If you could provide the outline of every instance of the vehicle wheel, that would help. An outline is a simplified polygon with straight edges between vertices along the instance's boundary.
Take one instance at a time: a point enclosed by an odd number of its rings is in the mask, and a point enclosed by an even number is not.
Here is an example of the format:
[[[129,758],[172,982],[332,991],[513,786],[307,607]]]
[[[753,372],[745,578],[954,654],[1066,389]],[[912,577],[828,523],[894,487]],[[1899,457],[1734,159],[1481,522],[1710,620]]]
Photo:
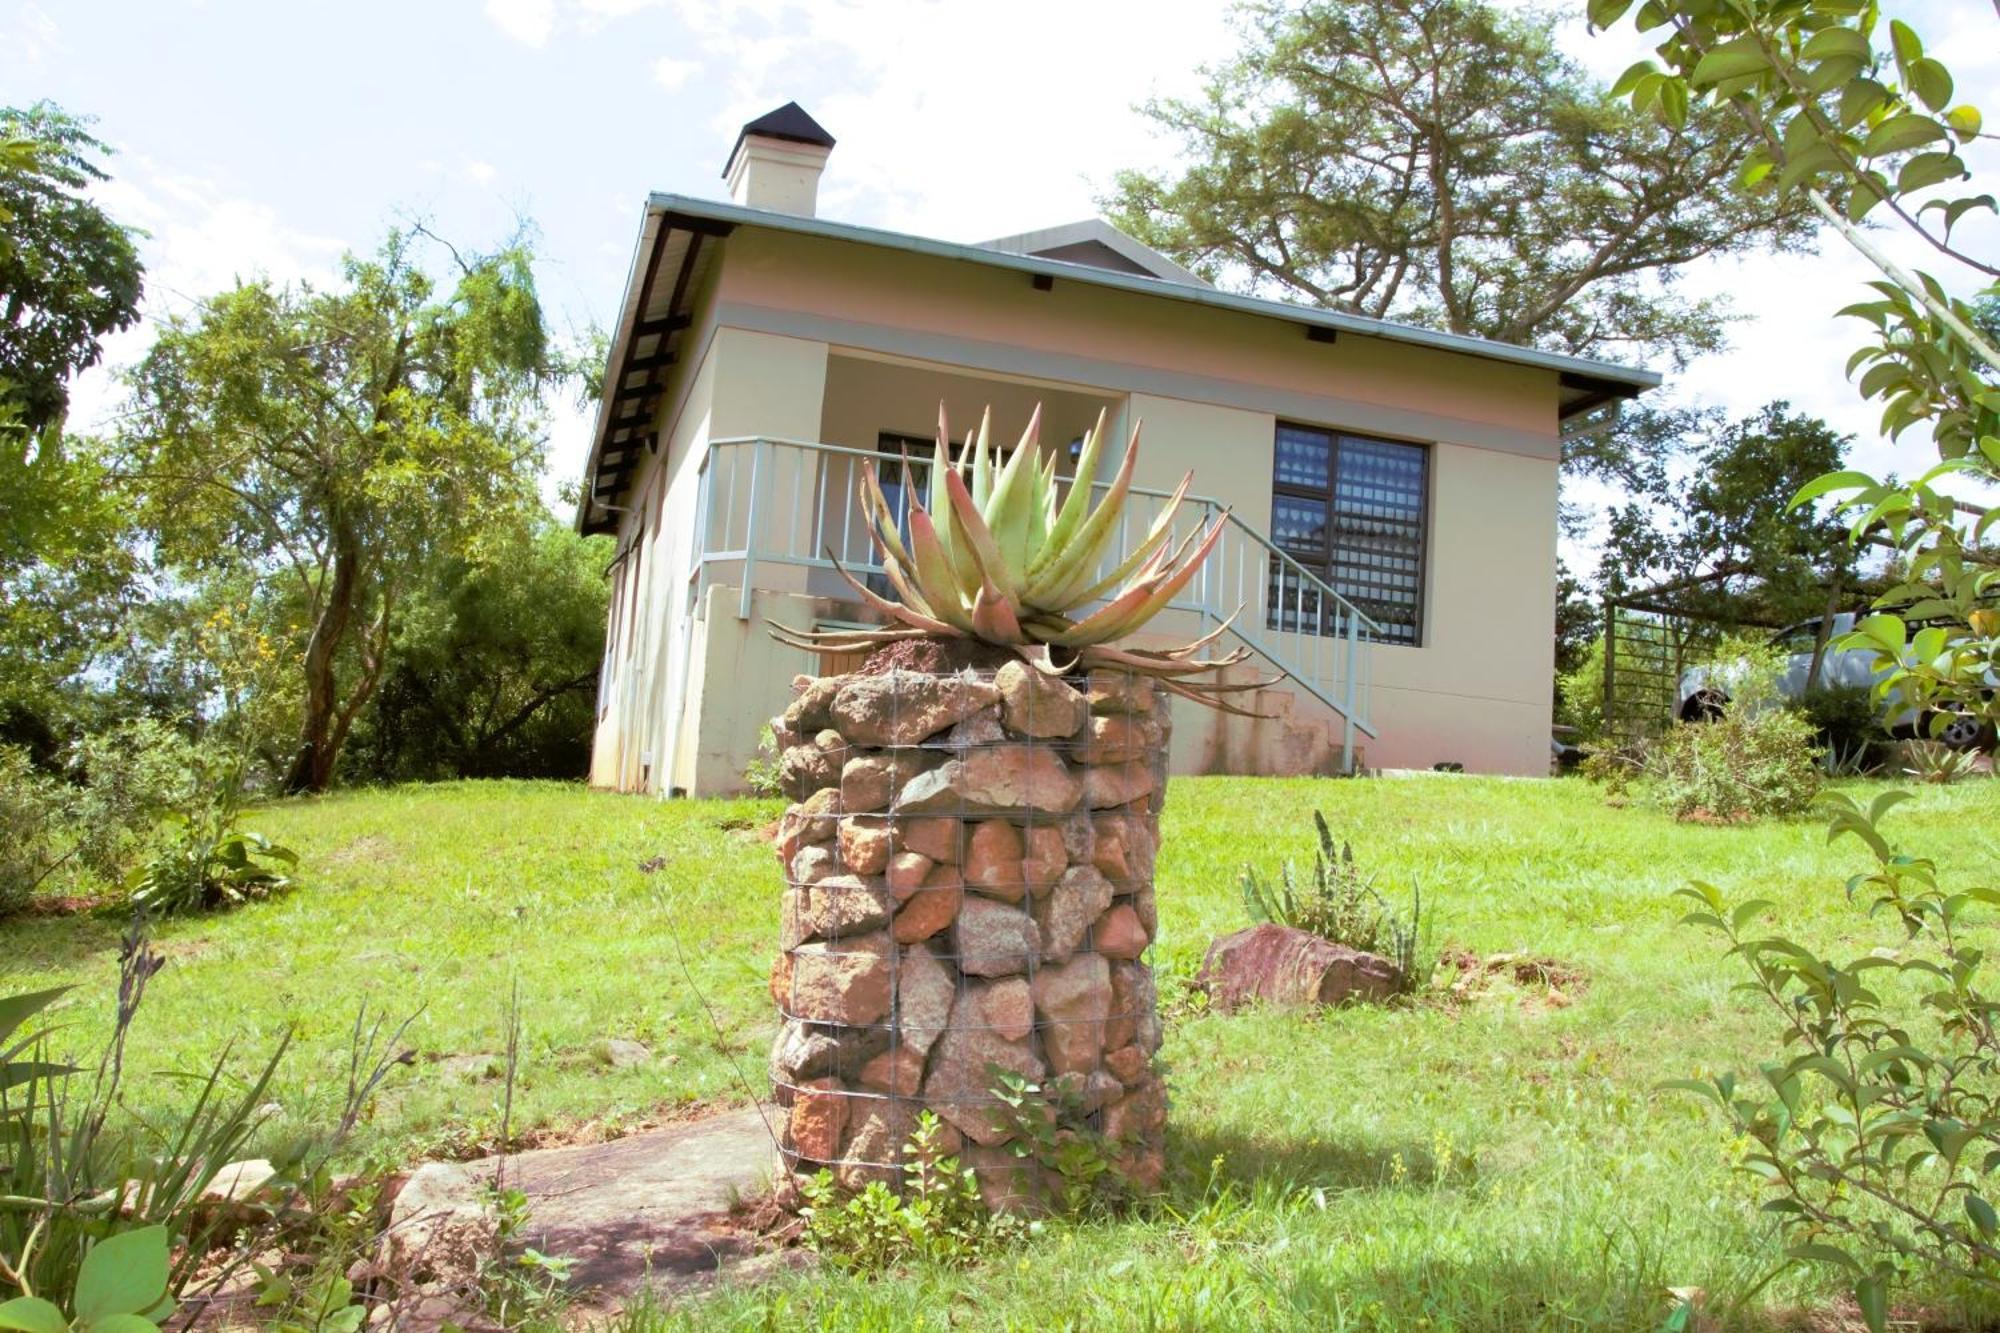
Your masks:
[[[1681,721],[1693,723],[1718,721],[1723,715],[1730,698],[1719,690],[1701,689],[1693,693],[1682,703],[1679,714]]]
[[[1958,712],[1948,714],[1944,727],[1935,733],[1937,739],[1952,750],[1987,750],[1993,747],[1995,740],[1994,726],[1975,716]]]

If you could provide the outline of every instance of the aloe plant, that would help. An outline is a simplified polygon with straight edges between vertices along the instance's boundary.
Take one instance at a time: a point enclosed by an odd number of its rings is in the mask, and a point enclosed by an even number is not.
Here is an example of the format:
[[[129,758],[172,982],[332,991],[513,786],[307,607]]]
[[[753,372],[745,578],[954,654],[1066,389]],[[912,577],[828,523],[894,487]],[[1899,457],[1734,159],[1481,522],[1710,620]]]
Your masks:
[[[779,639],[808,649],[850,651],[913,638],[971,638],[1013,649],[1047,671],[1106,666],[1154,677],[1175,693],[1236,713],[1220,696],[1268,687],[1274,681],[1227,684],[1191,679],[1247,659],[1243,648],[1210,659],[1199,656],[1234,620],[1189,643],[1168,649],[1141,650],[1116,647],[1167,606],[1199,569],[1221,536],[1227,512],[1177,542],[1172,521],[1193,477],[1186,474],[1145,537],[1113,569],[1099,572],[1120,530],[1137,463],[1140,425],[1130,433],[1124,456],[1101,502],[1091,505],[1092,482],[1109,436],[1104,412],[1083,440],[1075,480],[1063,496],[1052,457],[1044,459],[1038,447],[1041,408],[1037,405],[1013,454],[1001,461],[991,442],[991,411],[954,461],[950,452],[948,420],[940,407],[936,463],[931,467],[928,505],[910,500],[907,542],[871,468],[861,470],[860,501],[895,600],[879,595],[828,554],[862,601],[890,622],[880,629],[804,632],[773,626]],[[906,457],[904,494],[914,496]]]

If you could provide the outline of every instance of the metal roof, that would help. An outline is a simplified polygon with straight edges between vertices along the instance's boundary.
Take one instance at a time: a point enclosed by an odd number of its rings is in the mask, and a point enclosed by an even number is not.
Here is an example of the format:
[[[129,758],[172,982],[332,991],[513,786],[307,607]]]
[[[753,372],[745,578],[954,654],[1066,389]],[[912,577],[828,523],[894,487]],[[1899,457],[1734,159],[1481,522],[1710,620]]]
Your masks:
[[[693,282],[712,260],[721,239],[741,225],[1020,272],[1045,283],[1056,279],[1232,312],[1292,322],[1325,341],[1343,334],[1374,338],[1556,372],[1564,392],[1558,415],[1567,418],[1617,398],[1634,396],[1663,382],[1658,372],[1607,362],[1062,260],[669,193],[649,195],[628,287],[610,350],[605,401],[600,410],[577,523],[584,532],[615,529],[609,506],[623,485],[603,486],[606,472],[621,477],[636,466],[638,447],[658,447],[639,415],[621,417],[620,401],[656,407],[677,352],[671,345],[691,313],[683,307]],[[655,278],[665,271],[676,275],[669,293],[655,292]]]

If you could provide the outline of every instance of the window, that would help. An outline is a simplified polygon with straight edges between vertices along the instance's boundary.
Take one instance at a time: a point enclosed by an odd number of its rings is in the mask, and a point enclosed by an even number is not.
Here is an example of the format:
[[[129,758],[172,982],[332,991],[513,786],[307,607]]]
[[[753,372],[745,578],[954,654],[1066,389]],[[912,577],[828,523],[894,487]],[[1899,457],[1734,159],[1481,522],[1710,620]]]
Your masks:
[[[1428,451],[1424,446],[1365,438],[1281,422],[1277,429],[1274,452],[1272,539],[1279,548],[1373,619],[1375,640],[1414,646],[1420,642]],[[1272,563],[1268,619],[1271,627],[1334,635],[1341,631],[1333,607],[1320,607],[1318,593],[1279,560]]]

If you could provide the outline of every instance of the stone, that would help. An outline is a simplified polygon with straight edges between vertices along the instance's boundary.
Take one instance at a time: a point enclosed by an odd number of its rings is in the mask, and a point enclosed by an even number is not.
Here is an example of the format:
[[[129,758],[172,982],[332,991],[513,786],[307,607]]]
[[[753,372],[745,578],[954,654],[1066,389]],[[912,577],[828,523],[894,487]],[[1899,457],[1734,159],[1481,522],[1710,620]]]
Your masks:
[[[952,926],[952,945],[961,970],[970,975],[992,977],[1026,973],[1042,945],[1036,920],[1021,908],[976,896],[966,897]]]
[[[1075,748],[1072,757],[1078,763],[1096,765],[1126,762],[1148,758],[1160,744],[1160,731],[1157,723],[1150,715],[1113,714],[1091,718],[1084,738]]]
[[[1155,709],[1155,691],[1153,683],[1149,678],[1119,671],[1097,671],[1090,674],[1087,684],[1087,700],[1091,712],[1095,715],[1150,713]]]
[[[834,1170],[837,1181],[848,1190],[860,1190],[876,1180],[892,1186],[901,1183],[904,1173],[900,1168],[904,1148],[915,1126],[917,1111],[915,1104],[891,1098],[872,1097],[858,1100],[849,1112],[849,1132]]]
[[[1100,868],[1124,892],[1142,884],[1150,884],[1154,877],[1157,847],[1156,823],[1145,814],[1105,813],[1093,817],[1095,853]],[[1118,867],[1117,871],[1107,867],[1107,860]]]
[[[1109,959],[1130,960],[1139,958],[1150,941],[1150,936],[1130,903],[1118,903],[1098,919],[1093,931],[1093,941],[1096,951]]]
[[[822,843],[801,847],[791,860],[789,879],[793,885],[808,885],[838,873],[842,867],[834,847]]]
[[[1017,659],[1004,665],[995,674],[995,685],[1000,695],[1000,717],[1006,728],[1016,734],[1038,739],[1071,737],[1077,734],[1088,714],[1088,705],[1083,695],[1066,683]]]
[[[1072,866],[1065,870],[1047,897],[1036,904],[1043,959],[1055,962],[1067,960],[1083,942],[1089,928],[1110,906],[1113,896],[1111,883],[1092,866]]]
[[[945,817],[913,817],[899,820],[896,832],[897,847],[920,853],[939,863],[956,865],[960,862],[963,825],[958,819]]]
[[[807,917],[812,936],[824,940],[843,940],[878,930],[889,923],[896,909],[895,896],[880,879],[851,875],[828,877],[806,889],[808,901]]]
[[[773,1002],[781,1013],[789,1011],[792,969],[791,951],[795,944],[784,944],[774,958],[767,986]]]
[[[1041,896],[1053,888],[1069,863],[1062,830],[1054,825],[1040,824],[1031,826],[1024,831],[1024,853],[1021,863],[1021,878],[1029,892]]]
[[[939,741],[935,739],[928,744],[949,750],[961,750],[1004,743],[1009,739],[1002,726],[998,708],[988,707],[967,717],[952,726]]]
[[[940,865],[933,868],[922,885],[914,892],[897,912],[892,929],[898,944],[913,944],[930,938],[951,925],[958,915],[964,894],[961,878],[954,867]]]
[[[889,1012],[893,972],[892,961],[893,944],[887,931],[829,942],[808,942],[792,952],[793,1015],[810,1021],[851,1025],[873,1024]]]
[[[1159,1141],[1165,1130],[1166,1103],[1164,1086],[1158,1079],[1149,1079],[1104,1109],[1103,1134],[1114,1142],[1136,1144]]]
[[[1112,997],[1109,961],[1096,954],[1082,954],[1063,964],[1043,965],[1033,980],[1033,1008],[1041,1030],[1043,1047],[1051,1070],[1058,1074],[1087,1075],[1099,1065],[1103,1049],[1103,1029],[1110,1012]]]
[[[812,929],[810,918],[810,889],[803,886],[793,886],[786,889],[781,896],[780,925],[780,950],[787,953],[811,937]]]
[[[1094,1069],[1087,1073],[1071,1072],[1051,1077],[1044,1086],[1047,1093],[1058,1101],[1073,1104],[1085,1115],[1094,1114],[1124,1095],[1126,1090],[1117,1078],[1101,1069]]]
[[[1125,841],[1125,825],[1123,816],[1107,816],[1096,819],[1092,861],[1097,869],[1118,888],[1129,889],[1133,879]]]
[[[1023,1041],[1034,1031],[1037,1007],[1034,992],[1025,978],[1014,977],[1003,980],[968,986],[973,1012],[982,1026],[990,1028],[1009,1041]]]
[[[793,800],[801,800],[819,789],[837,786],[840,780],[840,765],[836,758],[817,745],[803,744],[786,749],[780,756],[777,776],[780,789]]]
[[[768,723],[772,733],[770,749],[780,754],[785,750],[804,742],[804,736],[787,725],[782,714],[769,718]]]
[[[1089,864],[1093,861],[1095,842],[1095,830],[1093,820],[1087,815],[1076,815],[1060,821],[1057,825],[1061,832],[1066,860],[1073,865]]]
[[[1137,889],[1131,896],[1131,904],[1141,927],[1149,939],[1157,937],[1158,927],[1156,896],[1153,888],[1148,885]]]
[[[1218,938],[1210,945],[1196,979],[1206,990],[1213,1005],[1226,1012],[1254,999],[1278,1006],[1329,1005],[1350,1001],[1381,1002],[1394,996],[1401,977],[1389,960],[1328,941],[1305,931],[1269,922]]]
[[[1076,807],[1084,787],[1056,752],[1040,746],[1004,746],[967,752],[913,778],[898,795],[896,809],[906,814],[1066,813]]]
[[[838,837],[841,861],[847,870],[859,875],[876,875],[885,870],[892,849],[890,831],[880,816],[858,815],[843,818],[840,823]]]
[[[949,1021],[958,990],[954,976],[929,947],[916,947],[905,951],[900,961],[897,989],[897,1044],[902,1048],[916,1051],[921,1062]]]
[[[249,1159],[228,1163],[215,1173],[198,1198],[196,1212],[203,1224],[234,1228],[247,1225],[271,1214],[270,1205],[279,1201],[269,1186],[277,1174],[275,1166],[267,1159]]]
[[[615,1069],[627,1069],[641,1066],[651,1062],[653,1055],[649,1048],[640,1042],[623,1038],[601,1038],[591,1044],[590,1051],[592,1058],[605,1067]]]
[[[1126,763],[1090,766],[1083,769],[1083,803],[1093,810],[1124,806],[1152,793],[1157,785],[1158,775],[1153,765],[1143,761],[1132,761]]]
[[[845,812],[862,813],[885,810],[900,787],[927,766],[927,760],[915,751],[898,751],[889,753],[863,754],[849,757],[841,770],[839,782],[841,805]]]
[[[1151,967],[1139,962],[1117,962],[1112,969],[1112,1016],[1107,1022],[1104,1041],[1107,1049],[1113,1049],[1129,1044],[1136,1044],[1149,1054],[1159,1049],[1163,1035],[1157,1007],[1157,995]]]
[[[954,1002],[949,1026],[933,1048],[923,1090],[925,1104],[976,1144],[991,1145],[1005,1141],[1011,1133],[993,1094],[995,1068],[1038,1081],[1046,1069],[1025,1040],[1013,1041],[979,1023],[972,992],[969,988]]]
[[[1134,1043],[1106,1052],[1103,1058],[1104,1067],[1125,1086],[1135,1085],[1145,1077],[1149,1068],[1149,1058],[1146,1052]]]
[[[923,1053],[908,1045],[897,1045],[870,1060],[860,1071],[859,1081],[863,1087],[900,1097],[913,1098],[920,1093],[925,1062]]]
[[[822,1076],[797,1086],[790,1111],[789,1126],[793,1144],[801,1157],[818,1162],[834,1161],[839,1155],[847,1124],[850,1100],[840,1079]]]
[[[775,848],[780,864],[788,867],[801,847],[833,840],[837,833],[840,796],[838,788],[823,788],[787,810],[781,820],[779,837]]]
[[[781,1088],[788,1088],[832,1072],[839,1062],[840,1042],[832,1033],[796,1019],[789,1019],[781,1027],[774,1041],[769,1060],[771,1082]]]
[[[993,684],[965,676],[940,676],[894,669],[881,675],[848,676],[834,698],[831,709],[831,721],[851,744],[870,746],[904,746],[917,744],[997,701],[998,693]]]
[[[1004,901],[1019,902],[1026,892],[1022,863],[1024,848],[1021,833],[1014,825],[1004,820],[991,819],[973,825],[965,848],[963,874],[967,887]]]
[[[832,705],[848,677],[836,675],[806,680],[800,692],[782,715],[785,729],[799,735],[813,734],[833,724]]]
[[[926,880],[935,864],[931,858],[915,851],[897,851],[890,856],[885,873],[888,886],[899,902],[906,901]]]

